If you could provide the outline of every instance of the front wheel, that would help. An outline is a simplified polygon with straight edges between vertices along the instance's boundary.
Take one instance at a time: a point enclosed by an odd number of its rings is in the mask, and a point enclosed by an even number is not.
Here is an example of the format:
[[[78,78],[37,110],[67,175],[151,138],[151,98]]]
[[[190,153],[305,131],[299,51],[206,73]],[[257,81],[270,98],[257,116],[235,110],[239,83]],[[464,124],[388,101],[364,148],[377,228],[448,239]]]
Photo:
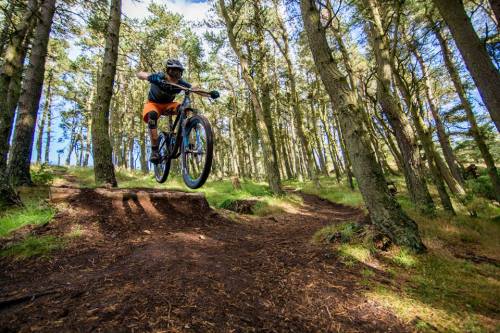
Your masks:
[[[188,119],[186,126],[182,144],[182,173],[185,184],[190,188],[195,189],[201,187],[207,179],[211,169],[213,156],[213,136],[211,126],[208,120],[203,115],[196,115]]]
[[[159,152],[161,160],[158,164],[154,164],[154,170],[155,178],[158,183],[164,183],[166,180],[169,174],[171,163],[171,159],[167,158],[169,154],[170,148],[170,133],[161,132],[158,139],[159,147]]]

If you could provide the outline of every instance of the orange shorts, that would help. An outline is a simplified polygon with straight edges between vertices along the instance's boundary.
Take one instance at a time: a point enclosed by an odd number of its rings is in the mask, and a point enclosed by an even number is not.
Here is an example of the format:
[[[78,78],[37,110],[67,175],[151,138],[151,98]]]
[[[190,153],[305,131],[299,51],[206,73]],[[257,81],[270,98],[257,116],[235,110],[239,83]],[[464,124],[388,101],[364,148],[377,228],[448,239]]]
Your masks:
[[[144,106],[142,115],[143,117],[144,122],[148,122],[148,113],[151,112],[155,112],[159,115],[157,116],[166,115],[176,115],[177,113],[177,109],[180,104],[181,103],[176,102],[164,103],[155,103],[148,100],[148,101]]]

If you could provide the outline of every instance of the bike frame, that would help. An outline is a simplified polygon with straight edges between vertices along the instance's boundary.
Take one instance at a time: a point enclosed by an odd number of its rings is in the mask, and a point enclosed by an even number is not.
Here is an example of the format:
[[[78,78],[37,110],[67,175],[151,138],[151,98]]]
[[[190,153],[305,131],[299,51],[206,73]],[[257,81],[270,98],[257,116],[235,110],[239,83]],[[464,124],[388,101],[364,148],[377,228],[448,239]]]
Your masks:
[[[191,91],[185,88],[184,93],[184,98],[181,104],[178,109],[178,113],[175,119],[173,124],[170,124],[170,132],[173,133],[177,126],[178,130],[176,135],[176,139],[174,147],[168,156],[162,156],[162,162],[166,159],[174,159],[179,157],[181,152],[180,149],[181,144],[185,135],[185,128],[184,124],[187,119],[186,110],[193,111],[190,107],[191,101],[190,95]],[[163,145],[167,143],[164,141],[161,147],[159,147],[159,150],[162,151]]]

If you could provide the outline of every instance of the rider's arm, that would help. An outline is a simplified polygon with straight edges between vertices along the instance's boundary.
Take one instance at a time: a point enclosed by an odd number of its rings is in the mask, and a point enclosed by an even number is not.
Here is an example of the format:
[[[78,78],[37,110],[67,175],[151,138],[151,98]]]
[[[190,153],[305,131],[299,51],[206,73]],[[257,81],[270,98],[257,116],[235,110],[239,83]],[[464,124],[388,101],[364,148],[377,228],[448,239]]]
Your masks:
[[[189,83],[183,80],[182,80],[178,83],[186,87],[191,89],[191,91],[204,97],[211,97],[210,92],[208,92],[198,87],[193,86]]]
[[[141,80],[147,80],[150,74],[150,73],[145,72],[141,71],[136,74],[137,78],[139,78]]]
[[[205,91],[200,88],[196,87],[193,87],[191,88],[192,92],[193,92],[205,97],[209,97],[211,96],[209,92]]]
[[[143,72],[141,71],[136,74],[137,77],[142,80],[146,80],[153,84],[160,85],[163,79],[164,80],[165,79],[165,75],[162,73],[151,73]]]

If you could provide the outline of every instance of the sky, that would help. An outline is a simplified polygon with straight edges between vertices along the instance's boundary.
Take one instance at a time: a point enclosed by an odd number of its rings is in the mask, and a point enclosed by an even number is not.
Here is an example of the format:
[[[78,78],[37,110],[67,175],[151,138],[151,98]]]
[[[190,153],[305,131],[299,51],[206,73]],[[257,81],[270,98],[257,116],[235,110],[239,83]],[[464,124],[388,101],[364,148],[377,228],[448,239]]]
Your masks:
[[[187,21],[191,21],[195,23],[202,23],[207,17],[210,6],[206,0],[123,0],[122,7],[122,14],[129,18],[142,19],[148,15],[148,7],[152,2],[166,4],[169,11],[183,15]],[[58,162],[58,150],[67,148],[68,144],[68,140],[59,141],[63,134],[58,122],[59,116],[59,109],[53,108],[53,122],[52,126],[53,130],[51,143],[50,156],[49,155],[50,163],[54,164]],[[69,51],[70,58],[76,58],[80,51],[74,44]],[[192,30],[200,35],[205,31],[204,28],[193,26]],[[61,163],[64,163],[67,153],[66,149],[61,156]],[[36,150],[34,149],[32,156],[32,161],[36,161]],[[71,164],[75,163],[74,153],[71,159]],[[37,139],[38,133],[36,133],[35,140]]]
[[[209,7],[208,1],[203,0],[143,0],[139,2],[135,0],[124,0],[122,10],[123,10],[123,14],[131,18],[136,18],[140,19],[147,16],[147,7],[151,2],[162,3],[166,3],[168,9],[175,13],[181,14],[189,21],[201,22],[204,18],[205,20]]]

